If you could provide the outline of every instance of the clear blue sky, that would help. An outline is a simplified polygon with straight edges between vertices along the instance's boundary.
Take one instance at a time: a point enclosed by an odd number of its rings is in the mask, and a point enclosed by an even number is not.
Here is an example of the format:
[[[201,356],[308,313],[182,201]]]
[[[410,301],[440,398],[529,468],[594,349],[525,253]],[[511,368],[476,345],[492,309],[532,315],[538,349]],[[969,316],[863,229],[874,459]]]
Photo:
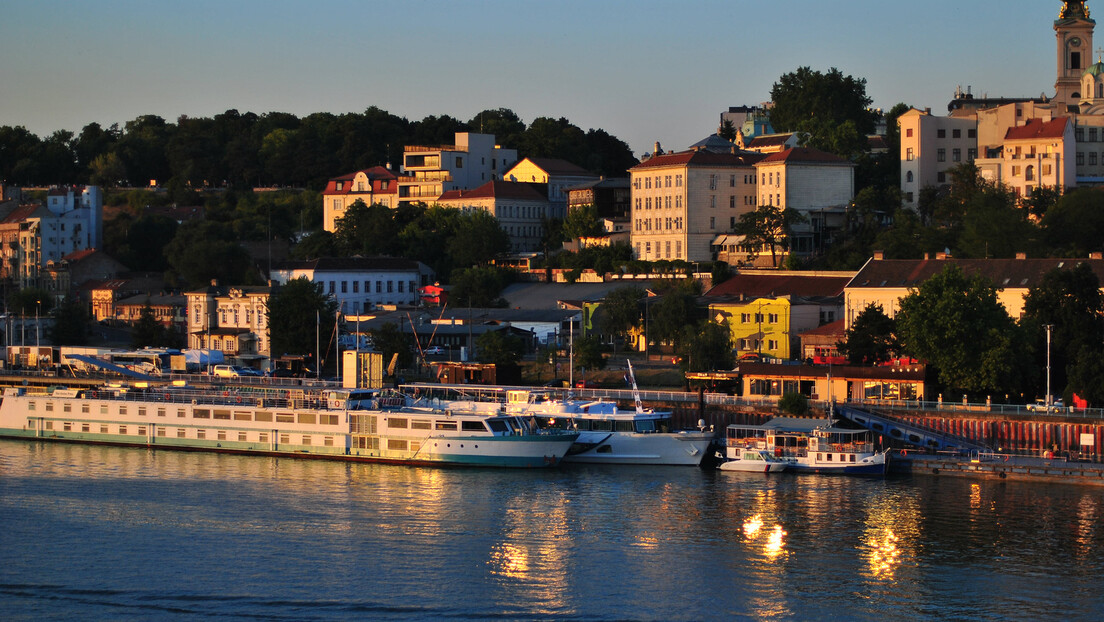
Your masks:
[[[978,96],[1033,96],[1054,94],[1055,42],[1052,24],[1062,4],[1059,0],[785,1],[421,0],[316,0],[308,3],[285,0],[5,0],[0,25],[0,125],[21,125],[43,138],[59,128],[77,132],[93,120],[105,126],[151,113],[174,122],[179,115],[211,116],[231,108],[258,113],[360,112],[373,105],[412,120],[446,114],[466,121],[484,108],[511,108],[527,123],[539,116],[565,117],[583,129],[601,128],[626,141],[638,156],[658,140],[667,149],[681,149],[715,131],[723,109],[768,101],[771,85],[783,74],[804,65],[824,71],[832,67],[867,80],[867,92],[881,109],[902,102],[943,115],[956,86],[971,86]]]

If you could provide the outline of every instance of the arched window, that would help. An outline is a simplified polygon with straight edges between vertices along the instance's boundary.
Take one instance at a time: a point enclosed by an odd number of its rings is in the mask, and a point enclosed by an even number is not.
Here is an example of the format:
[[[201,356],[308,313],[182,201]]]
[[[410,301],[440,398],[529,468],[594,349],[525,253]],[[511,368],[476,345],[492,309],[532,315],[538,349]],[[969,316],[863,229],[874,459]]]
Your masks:
[[[1034,166],[1028,165],[1025,170],[1025,181],[1034,181]]]
[[[906,179],[907,183],[912,183],[914,179],[914,176],[912,171],[908,171],[906,174]]]

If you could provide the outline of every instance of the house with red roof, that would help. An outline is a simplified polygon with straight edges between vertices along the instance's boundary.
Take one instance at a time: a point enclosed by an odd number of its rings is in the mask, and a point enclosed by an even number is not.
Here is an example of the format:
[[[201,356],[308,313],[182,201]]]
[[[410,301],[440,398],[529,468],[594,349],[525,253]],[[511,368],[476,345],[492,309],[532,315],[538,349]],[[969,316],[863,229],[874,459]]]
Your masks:
[[[389,169],[382,166],[377,166],[338,177],[329,180],[323,194],[323,226],[326,231],[334,232],[336,225],[336,220],[344,215],[348,208],[358,201],[362,201],[367,206],[378,204],[391,208],[398,207],[398,176]]]
[[[544,233],[543,219],[547,218],[551,209],[549,200],[540,184],[505,181],[489,181],[471,190],[450,190],[439,196],[436,201],[438,205],[469,211],[485,211],[498,219],[500,227],[509,235],[512,252],[526,252],[538,250]]]
[[[1031,119],[1022,125],[1009,127],[1005,133],[1003,145],[988,157],[979,159],[975,162],[983,178],[989,181],[1004,184],[1014,191],[1018,197],[1029,197],[1035,188],[1044,187],[1068,189],[1077,185],[1076,158],[1070,156],[1076,152],[1075,126],[1069,117],[1059,117],[1049,120]]]

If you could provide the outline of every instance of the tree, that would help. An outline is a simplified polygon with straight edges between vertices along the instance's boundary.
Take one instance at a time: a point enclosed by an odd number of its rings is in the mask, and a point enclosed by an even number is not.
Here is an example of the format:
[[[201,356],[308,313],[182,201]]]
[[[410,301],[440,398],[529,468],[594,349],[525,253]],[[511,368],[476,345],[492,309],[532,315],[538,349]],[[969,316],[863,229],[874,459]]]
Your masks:
[[[464,268],[487,263],[495,257],[510,252],[510,240],[508,234],[500,227],[497,219],[486,211],[474,211],[469,213],[460,213],[455,222],[456,230],[446,247],[455,267]]]
[[[698,315],[698,311],[694,295],[685,288],[678,288],[665,293],[657,303],[651,305],[648,326],[648,338],[653,341],[668,341],[677,346],[685,336],[684,328]]]
[[[825,74],[805,66],[784,75],[771,88],[772,105],[770,113],[771,124],[778,132],[799,131],[809,133],[809,144],[845,157],[852,155],[854,141],[874,132],[876,116],[870,109],[872,99],[866,95],[866,80],[846,76],[836,68],[832,68]]]
[[[575,368],[578,370],[597,370],[604,369],[606,365],[606,359],[602,354],[602,346],[597,336],[590,335],[575,340],[573,348],[574,352],[573,357]]]
[[[43,289],[35,287],[29,287],[19,290],[10,290],[7,301],[7,308],[11,313],[23,316],[33,316],[37,314],[41,317],[47,316],[54,306],[54,295]]]
[[[267,319],[270,337],[271,351],[274,358],[284,354],[301,355],[317,354],[318,335],[325,338],[333,332],[337,307],[336,301],[323,293],[322,284],[313,283],[303,276],[274,289],[268,301]]]
[[[138,321],[135,325],[132,334],[132,347],[136,349],[147,347],[155,347],[164,346],[164,330],[161,324],[157,320],[148,298],[143,307]]]
[[[379,328],[369,331],[373,346],[382,354],[385,367],[390,364],[391,359],[397,355],[397,368],[409,368],[413,363],[413,350],[414,346],[413,335],[402,331],[400,327],[393,323],[389,322]]]
[[[848,358],[850,365],[867,365],[887,361],[895,355],[899,348],[896,335],[896,323],[884,313],[883,307],[876,303],[870,303],[855,319],[845,334],[845,342],[838,344],[840,353]]]
[[[380,204],[367,205],[361,200],[357,200],[347,209],[343,215],[335,219],[334,241],[337,254],[346,257],[356,255],[372,256],[397,254],[401,248],[397,245],[399,229],[394,220],[392,210]]]
[[[520,337],[509,333],[505,330],[495,330],[480,335],[476,340],[476,348],[479,360],[484,363],[489,363],[500,367],[516,365],[525,351],[525,341]]]
[[[1095,188],[1081,188],[1069,192],[1061,197],[1042,219],[1041,224],[1044,239],[1048,248],[1059,256],[1086,256],[1091,252],[1098,252],[1104,249],[1104,192]]]
[[[54,323],[50,333],[51,342],[55,345],[64,345],[79,346],[88,344],[89,324],[89,317],[84,304],[77,297],[69,297],[59,306],[54,314]]]
[[[936,370],[939,382],[945,388],[974,392],[987,391],[1016,392],[1022,385],[1024,378],[1022,363],[1029,349],[1022,333],[997,298],[995,284],[980,275],[967,276],[956,265],[950,264],[940,273],[930,278],[902,299],[896,319],[903,352],[927,362]]]
[[[730,331],[726,325],[716,323],[706,319],[692,325],[685,326],[683,335],[676,350],[681,358],[680,365],[685,371],[707,371],[719,369],[732,369],[735,365]]]
[[[719,136],[731,142],[735,141],[737,132],[738,130],[730,119],[724,119],[721,124],[718,131]]]
[[[1099,407],[1104,404],[1104,357],[1101,357],[1099,344],[1090,345],[1086,344],[1078,353],[1073,362],[1069,367],[1069,375],[1064,394],[1069,404],[1074,394],[1088,402],[1091,407]]]
[[[598,216],[597,208],[590,204],[571,208],[568,212],[563,222],[563,233],[569,239],[573,240],[584,237],[600,236],[605,232]]]
[[[627,335],[631,330],[639,325],[641,320],[640,301],[645,294],[641,288],[634,286],[625,286],[616,289],[607,294],[601,305],[602,314],[600,325],[602,332],[611,335]]]
[[[453,272],[452,277],[452,288],[449,293],[452,303],[459,307],[507,307],[506,301],[499,296],[510,280],[508,272],[502,269],[492,266],[477,266]]]
[[[246,250],[240,245],[231,228],[221,223],[204,220],[193,220],[180,225],[175,236],[165,248],[164,252],[170,267],[170,275],[175,282],[185,287],[199,287],[215,279],[223,283],[248,284],[258,282],[252,271],[252,262]]]
[[[767,204],[742,215],[734,228],[734,232],[745,237],[744,245],[753,256],[764,246],[771,248],[772,266],[777,267],[777,251],[779,247],[786,248],[786,241],[790,235],[794,224],[805,222],[806,218],[792,209],[780,210]]]
[[[1071,269],[1056,269],[1045,274],[1039,285],[1030,289],[1024,301],[1024,314],[1020,321],[1034,344],[1035,360],[1038,369],[1045,368],[1047,351],[1045,325],[1052,325],[1050,347],[1052,384],[1057,394],[1066,386],[1067,368],[1076,362],[1082,348],[1087,346],[1098,351],[1104,344],[1104,299],[1101,295],[1099,278],[1088,264],[1081,263]]]

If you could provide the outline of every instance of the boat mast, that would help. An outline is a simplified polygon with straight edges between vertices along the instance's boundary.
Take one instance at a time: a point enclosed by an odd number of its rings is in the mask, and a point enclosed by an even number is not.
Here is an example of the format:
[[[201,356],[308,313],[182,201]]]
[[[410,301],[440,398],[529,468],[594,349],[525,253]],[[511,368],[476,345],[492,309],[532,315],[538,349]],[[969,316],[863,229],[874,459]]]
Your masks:
[[[637,414],[643,414],[644,411],[641,398],[635,378],[634,370],[631,364],[631,360],[626,359],[628,366],[636,411]]]

